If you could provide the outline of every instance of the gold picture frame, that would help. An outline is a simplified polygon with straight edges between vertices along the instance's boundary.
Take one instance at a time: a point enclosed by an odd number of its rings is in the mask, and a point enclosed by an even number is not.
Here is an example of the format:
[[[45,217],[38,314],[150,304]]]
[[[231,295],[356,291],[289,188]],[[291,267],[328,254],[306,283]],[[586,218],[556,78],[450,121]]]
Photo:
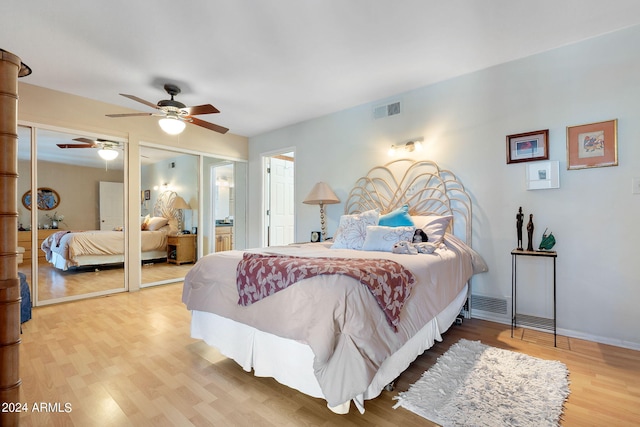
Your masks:
[[[567,127],[567,169],[571,170],[600,167],[617,166],[618,162],[617,137],[617,119]]]
[[[60,201],[60,197],[58,193],[53,189],[48,187],[41,187],[37,189],[37,195],[36,200],[38,209],[47,211],[56,209],[59,205]],[[31,210],[32,204],[31,190],[29,190],[23,194],[22,199],[22,204],[26,209]]]

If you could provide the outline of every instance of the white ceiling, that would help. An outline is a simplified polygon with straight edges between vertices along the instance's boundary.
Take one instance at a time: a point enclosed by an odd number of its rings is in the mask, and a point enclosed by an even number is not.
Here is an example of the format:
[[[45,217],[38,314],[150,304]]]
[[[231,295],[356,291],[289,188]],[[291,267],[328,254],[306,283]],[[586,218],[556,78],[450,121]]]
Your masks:
[[[0,5],[0,47],[17,55],[34,70],[25,82],[141,111],[150,109],[118,94],[132,94],[152,102],[168,98],[161,87],[166,82],[177,83],[184,92],[176,98],[187,105],[214,104],[222,113],[199,117],[230,128],[230,132],[249,137],[332,112],[399,94],[405,91],[640,23],[640,2],[636,0],[252,0],[178,2],[171,0],[112,0],[99,2],[82,0],[3,0]]]

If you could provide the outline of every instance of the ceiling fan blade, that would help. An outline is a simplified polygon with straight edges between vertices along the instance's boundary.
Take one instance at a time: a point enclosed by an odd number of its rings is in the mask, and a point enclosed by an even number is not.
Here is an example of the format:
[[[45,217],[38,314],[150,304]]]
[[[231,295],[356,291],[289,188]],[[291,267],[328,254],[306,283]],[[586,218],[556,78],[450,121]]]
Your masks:
[[[210,104],[205,104],[203,105],[187,107],[183,108],[182,111],[185,111],[189,116],[198,115],[218,113],[221,112],[217,108]]]
[[[57,144],[58,147],[63,149],[70,148],[91,148],[95,147],[95,145],[77,144]]]
[[[150,102],[133,95],[124,94],[120,94],[120,95],[128,98],[135,101],[146,105],[152,108],[156,109],[158,108],[156,104]]]
[[[96,141],[88,138],[82,137],[77,138],[73,139],[73,141],[82,142],[88,144],[92,145],[90,146],[94,146],[96,145]]]
[[[230,129],[215,124],[198,119],[194,117],[190,117],[188,120],[192,123],[199,126],[215,131],[222,134],[224,134]]]
[[[125,117],[144,116],[149,116],[154,114],[152,113],[124,113],[120,114],[108,114],[105,116],[113,118]]]

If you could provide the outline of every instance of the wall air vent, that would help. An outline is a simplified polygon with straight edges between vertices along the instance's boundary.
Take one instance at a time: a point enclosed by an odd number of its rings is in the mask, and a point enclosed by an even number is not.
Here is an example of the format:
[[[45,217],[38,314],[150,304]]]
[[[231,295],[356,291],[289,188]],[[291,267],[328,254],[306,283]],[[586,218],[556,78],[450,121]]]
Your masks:
[[[475,294],[471,294],[471,316],[477,318],[489,320],[504,321],[508,320],[510,316],[509,312],[511,311],[509,306],[511,298],[500,298],[489,296]]]
[[[401,110],[401,106],[399,101],[388,104],[381,105],[374,107],[373,111],[373,115],[375,119],[379,119],[385,117],[400,114]]]

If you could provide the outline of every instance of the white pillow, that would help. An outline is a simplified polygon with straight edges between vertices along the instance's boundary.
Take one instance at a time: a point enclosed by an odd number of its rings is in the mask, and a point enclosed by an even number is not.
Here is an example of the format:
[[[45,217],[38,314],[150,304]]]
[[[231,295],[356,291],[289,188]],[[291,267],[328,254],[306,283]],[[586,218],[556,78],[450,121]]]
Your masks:
[[[411,216],[411,218],[414,222],[416,228],[420,228],[424,230],[428,238],[428,242],[437,244],[442,242],[446,231],[448,230],[450,223],[453,217],[452,215],[441,216],[433,215],[426,216]]]
[[[360,250],[364,243],[367,231],[367,226],[378,224],[379,210],[375,209],[358,214],[341,216],[338,228],[334,237],[334,242],[331,247],[333,249],[355,249]]]
[[[451,234],[446,234],[445,239],[447,242],[451,242],[459,247],[463,248],[470,254],[473,268],[473,274],[476,274],[486,272],[489,270],[488,266],[485,261],[479,253],[470,247],[465,244],[462,240],[455,236]]]
[[[368,251],[380,251],[391,252],[395,243],[402,241],[407,241],[411,242],[416,228],[412,226],[367,226],[366,231],[367,231],[365,240],[361,250]]]
[[[162,217],[154,217],[150,218],[147,224],[147,228],[146,229],[150,231],[156,231],[168,224],[169,219]]]

